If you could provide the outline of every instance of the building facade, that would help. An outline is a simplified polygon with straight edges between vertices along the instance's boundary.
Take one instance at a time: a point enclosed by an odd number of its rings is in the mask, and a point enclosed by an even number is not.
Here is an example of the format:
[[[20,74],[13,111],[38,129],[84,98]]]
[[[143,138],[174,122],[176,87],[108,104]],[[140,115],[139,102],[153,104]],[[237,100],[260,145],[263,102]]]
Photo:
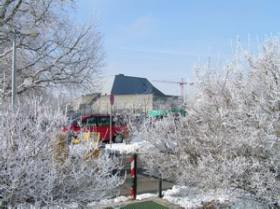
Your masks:
[[[108,92],[102,95],[100,94],[96,94],[83,96],[77,100],[74,104],[76,111],[83,113],[110,113],[110,107],[113,113],[132,113],[139,114],[143,113],[146,114],[150,111],[156,109],[167,109],[177,105],[179,100],[177,96],[170,96],[166,95],[159,90],[150,83],[146,78],[127,76],[120,74],[115,76],[112,86]],[[114,104],[111,108],[109,98],[111,94],[114,95]]]

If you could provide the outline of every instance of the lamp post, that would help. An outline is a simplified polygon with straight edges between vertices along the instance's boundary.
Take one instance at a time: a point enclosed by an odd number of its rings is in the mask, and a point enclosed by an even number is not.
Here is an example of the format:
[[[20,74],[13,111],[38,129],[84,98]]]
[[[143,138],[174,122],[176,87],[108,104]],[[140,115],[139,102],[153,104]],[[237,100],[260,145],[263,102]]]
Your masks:
[[[110,147],[112,147],[112,107],[114,104],[114,96],[112,93],[109,98],[110,102],[110,134],[109,132],[110,136]]]
[[[12,42],[13,40],[12,57],[12,102],[11,100],[13,110],[15,110],[16,96],[16,34],[15,30],[13,34],[13,38]]]

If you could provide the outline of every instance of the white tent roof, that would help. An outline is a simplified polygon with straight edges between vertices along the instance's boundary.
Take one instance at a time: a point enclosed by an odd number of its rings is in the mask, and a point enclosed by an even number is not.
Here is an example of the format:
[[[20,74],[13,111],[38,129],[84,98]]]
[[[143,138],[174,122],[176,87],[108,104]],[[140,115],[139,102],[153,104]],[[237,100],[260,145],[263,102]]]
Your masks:
[[[102,80],[101,94],[103,95],[107,95],[111,94],[111,92],[115,76],[105,76],[107,77],[103,77]]]

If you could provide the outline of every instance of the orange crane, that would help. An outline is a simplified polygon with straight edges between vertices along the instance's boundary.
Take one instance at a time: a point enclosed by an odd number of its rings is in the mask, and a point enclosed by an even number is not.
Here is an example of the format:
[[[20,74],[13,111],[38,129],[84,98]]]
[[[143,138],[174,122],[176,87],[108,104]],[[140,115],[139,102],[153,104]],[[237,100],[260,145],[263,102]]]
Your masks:
[[[155,82],[167,83],[171,84],[175,84],[179,85],[180,89],[180,92],[183,102],[185,102],[185,97],[184,86],[188,84],[190,85],[194,85],[193,84],[192,82],[185,82],[183,78],[182,77],[181,81],[175,81],[159,80],[152,80]]]

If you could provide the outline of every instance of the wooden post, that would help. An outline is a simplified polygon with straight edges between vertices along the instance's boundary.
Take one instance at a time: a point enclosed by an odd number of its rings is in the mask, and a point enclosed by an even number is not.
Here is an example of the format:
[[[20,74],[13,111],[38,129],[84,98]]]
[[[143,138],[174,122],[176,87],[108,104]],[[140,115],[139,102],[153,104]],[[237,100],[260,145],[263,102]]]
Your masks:
[[[130,171],[132,180],[132,184],[130,189],[131,197],[132,195],[132,200],[136,200],[137,190],[137,154],[133,154],[133,157],[131,159],[131,166]]]

